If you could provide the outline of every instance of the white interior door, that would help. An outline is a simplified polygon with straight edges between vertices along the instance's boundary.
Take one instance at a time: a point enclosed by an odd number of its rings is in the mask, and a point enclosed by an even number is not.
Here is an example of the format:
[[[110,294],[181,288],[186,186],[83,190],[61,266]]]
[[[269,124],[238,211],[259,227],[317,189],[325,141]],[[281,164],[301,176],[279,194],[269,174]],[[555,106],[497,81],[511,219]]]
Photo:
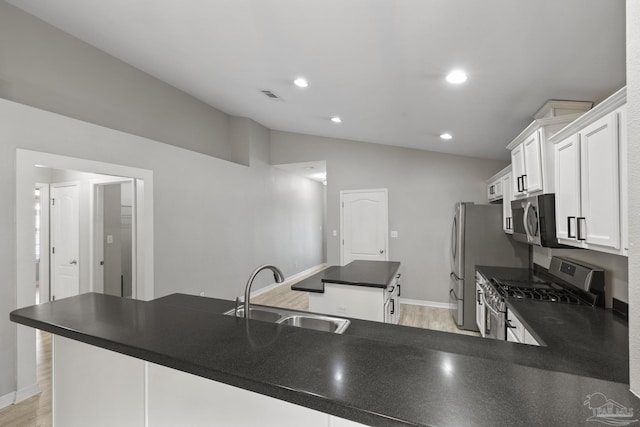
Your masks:
[[[388,220],[387,189],[373,190],[341,191],[341,206],[342,266],[354,260],[388,260]]]
[[[51,188],[51,283],[52,299],[59,299],[79,294],[79,193],[77,184],[67,185],[59,185],[53,184]]]

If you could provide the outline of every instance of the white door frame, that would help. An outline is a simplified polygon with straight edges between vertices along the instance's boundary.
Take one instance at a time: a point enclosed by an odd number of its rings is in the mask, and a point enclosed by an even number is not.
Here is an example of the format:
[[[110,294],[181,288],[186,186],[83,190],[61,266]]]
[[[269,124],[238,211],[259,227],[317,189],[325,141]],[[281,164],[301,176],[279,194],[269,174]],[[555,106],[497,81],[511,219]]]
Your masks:
[[[40,165],[51,168],[134,178],[140,182],[136,184],[139,223],[138,236],[142,235],[136,250],[138,268],[136,272],[137,278],[137,299],[152,300],[154,295],[153,280],[153,231],[154,227],[153,210],[153,172],[149,170],[60,155],[21,149],[16,149],[16,309],[35,304],[35,273],[33,251],[33,244],[35,237],[33,214],[34,189],[37,181],[35,166]],[[35,329],[17,324],[16,345],[17,349],[16,362],[16,403],[38,393],[36,369],[36,342]]]
[[[40,190],[40,256],[39,269],[40,303],[47,302],[50,300],[50,290],[49,235],[50,201],[50,184],[38,182],[35,187]]]
[[[104,293],[103,270],[98,263],[103,259],[103,234],[102,230],[103,220],[100,210],[101,210],[102,197],[100,193],[102,186],[111,184],[124,183],[131,183],[133,195],[132,202],[132,298],[136,300],[139,290],[137,286],[138,281],[137,268],[137,242],[143,238],[142,232],[143,228],[143,224],[139,223],[137,212],[139,185],[145,185],[134,178],[118,177],[98,179],[90,180],[90,255],[90,288],[92,292]],[[141,217],[140,221],[145,220]]]
[[[341,265],[345,265],[344,250],[344,246],[343,242],[344,238],[344,195],[356,193],[361,193],[382,192],[384,196],[386,209],[384,213],[385,231],[384,247],[385,255],[385,259],[389,261],[389,249],[388,226],[388,189],[384,188],[380,188],[376,189],[340,190],[340,259]]]
[[[80,209],[79,207],[81,194],[80,191],[80,181],[66,181],[62,182],[57,182],[49,184],[51,189],[56,188],[76,186],[77,187],[78,195],[78,213],[77,211],[78,219],[78,252],[76,261],[78,262],[78,293],[80,293],[80,271],[83,267],[82,265],[84,261],[80,253]],[[51,247],[50,245],[48,254],[49,258],[49,264],[51,268],[50,273],[51,285],[50,289],[54,298],[56,296],[55,283],[56,285],[55,276],[55,267],[51,261],[52,257]],[[50,244],[55,244],[54,238],[56,237],[52,227],[50,235],[52,237]],[[52,210],[50,210],[49,221],[51,225],[52,214]]]

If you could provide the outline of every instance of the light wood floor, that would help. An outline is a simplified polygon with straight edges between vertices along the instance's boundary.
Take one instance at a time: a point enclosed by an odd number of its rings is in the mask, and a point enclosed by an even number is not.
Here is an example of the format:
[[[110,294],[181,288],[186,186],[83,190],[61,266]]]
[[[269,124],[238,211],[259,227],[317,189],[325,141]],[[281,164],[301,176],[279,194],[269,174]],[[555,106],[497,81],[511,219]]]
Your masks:
[[[0,427],[50,427],[52,423],[51,418],[51,337],[49,333],[37,330],[37,373],[41,393],[24,401],[0,410]],[[459,330],[456,326],[448,309],[436,308],[405,304],[401,304],[401,314],[399,322],[401,325],[469,335],[480,335],[473,332]],[[295,281],[289,281],[282,285],[253,298],[252,303],[308,311],[309,307],[308,293],[290,290],[290,287]],[[306,278],[302,277],[297,280]]]
[[[37,362],[37,374],[41,393],[19,403],[0,410],[0,426],[7,427],[49,427],[52,425],[51,416],[51,335],[43,331],[37,330],[36,350]]]

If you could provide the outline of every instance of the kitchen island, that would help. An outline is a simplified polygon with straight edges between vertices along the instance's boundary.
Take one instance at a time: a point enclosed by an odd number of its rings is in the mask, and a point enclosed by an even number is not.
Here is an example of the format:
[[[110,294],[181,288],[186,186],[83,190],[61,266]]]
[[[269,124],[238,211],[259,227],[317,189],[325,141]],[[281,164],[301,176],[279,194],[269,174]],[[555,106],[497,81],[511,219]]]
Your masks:
[[[146,302],[95,294],[82,295],[17,310],[10,314],[13,321],[54,333],[54,365],[59,361],[58,349],[72,349],[65,354],[71,358],[75,347],[84,346],[95,352],[111,354],[127,359],[125,365],[132,364],[131,375],[117,367],[111,376],[124,383],[141,381],[139,385],[120,390],[145,397],[140,422],[117,425],[170,425],[171,420],[187,420],[194,410],[211,425],[230,410],[239,422],[249,415],[267,418],[269,413],[287,414],[281,425],[316,425],[350,425],[354,422],[374,426],[455,426],[570,425],[583,424],[593,413],[584,403],[589,395],[600,392],[626,408],[640,408],[640,401],[628,391],[628,372],[625,380],[611,376],[605,363],[596,375],[577,364],[569,374],[564,365],[560,371],[535,354],[544,348],[353,319],[346,333],[340,335],[222,315],[234,306],[232,301],[176,294]],[[82,363],[76,366],[78,377],[65,381],[54,372],[54,402],[64,403],[64,396],[55,397],[59,380],[66,387],[81,387],[89,381],[91,389],[102,390],[102,386],[84,375],[99,375],[89,370],[81,371]],[[114,407],[109,399],[118,399],[119,393],[86,397],[94,402],[96,414],[104,418]],[[225,390],[214,396],[192,390],[206,390],[208,383]],[[108,380],[108,365],[91,367]],[[255,395],[268,400],[266,405],[255,401]],[[569,350],[566,359],[581,358]],[[59,416],[62,409],[55,406],[53,416]],[[225,399],[239,400],[232,406]],[[255,392],[244,395],[235,392]]]
[[[309,310],[313,312],[397,324],[399,320],[400,307],[399,300],[401,286],[399,282],[400,274],[400,262],[355,260],[345,266],[332,266],[306,279],[291,286],[291,290],[309,292]]]

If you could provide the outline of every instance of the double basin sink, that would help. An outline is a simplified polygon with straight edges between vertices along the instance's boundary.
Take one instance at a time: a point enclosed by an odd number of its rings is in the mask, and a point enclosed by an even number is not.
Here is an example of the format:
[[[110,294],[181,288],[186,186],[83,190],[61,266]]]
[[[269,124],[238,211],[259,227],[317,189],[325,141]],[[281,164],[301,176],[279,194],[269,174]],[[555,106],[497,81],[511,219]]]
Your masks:
[[[350,323],[348,319],[296,311],[273,307],[259,306],[251,306],[249,313],[249,319],[316,330],[341,334],[346,330]],[[223,313],[226,315],[235,315],[238,317],[244,317],[244,307],[238,307],[238,309],[233,309]]]

